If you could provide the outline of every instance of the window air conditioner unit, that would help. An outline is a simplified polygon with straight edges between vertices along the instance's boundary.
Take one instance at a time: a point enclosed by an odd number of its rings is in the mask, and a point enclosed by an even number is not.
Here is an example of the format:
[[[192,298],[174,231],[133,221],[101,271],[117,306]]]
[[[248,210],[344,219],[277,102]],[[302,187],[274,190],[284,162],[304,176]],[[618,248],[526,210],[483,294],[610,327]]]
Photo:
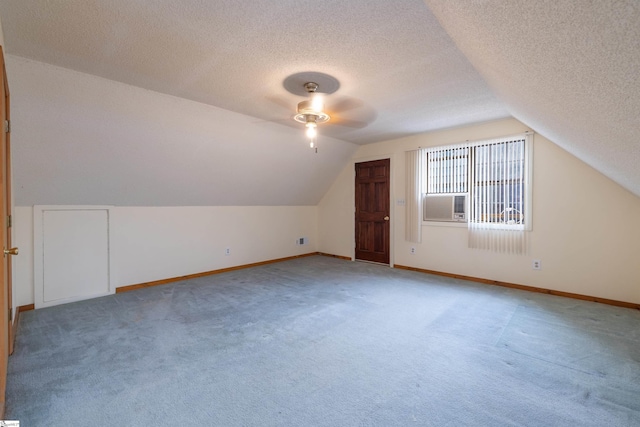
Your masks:
[[[424,207],[423,212],[425,221],[467,222],[466,209],[467,204],[466,201],[467,195],[457,195],[451,194],[447,195],[437,194],[435,195],[425,195],[424,200]]]

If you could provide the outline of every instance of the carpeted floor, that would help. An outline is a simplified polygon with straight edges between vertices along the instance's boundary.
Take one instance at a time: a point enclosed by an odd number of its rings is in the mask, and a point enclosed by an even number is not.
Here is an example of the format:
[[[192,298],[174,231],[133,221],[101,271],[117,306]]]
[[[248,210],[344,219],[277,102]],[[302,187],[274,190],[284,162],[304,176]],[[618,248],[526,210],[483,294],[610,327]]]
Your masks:
[[[640,311],[496,287],[319,256],[314,256],[23,313],[14,355],[10,357],[7,391],[7,419],[17,419],[26,426],[291,426],[640,426]]]

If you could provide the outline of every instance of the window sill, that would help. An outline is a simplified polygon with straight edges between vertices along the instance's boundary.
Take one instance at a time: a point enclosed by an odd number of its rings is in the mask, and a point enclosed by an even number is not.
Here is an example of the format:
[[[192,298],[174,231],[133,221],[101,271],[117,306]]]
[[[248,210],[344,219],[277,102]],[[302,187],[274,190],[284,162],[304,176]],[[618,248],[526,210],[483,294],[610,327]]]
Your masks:
[[[435,227],[446,227],[461,228],[465,228],[469,227],[467,222],[459,222],[439,221],[422,221],[422,226]]]

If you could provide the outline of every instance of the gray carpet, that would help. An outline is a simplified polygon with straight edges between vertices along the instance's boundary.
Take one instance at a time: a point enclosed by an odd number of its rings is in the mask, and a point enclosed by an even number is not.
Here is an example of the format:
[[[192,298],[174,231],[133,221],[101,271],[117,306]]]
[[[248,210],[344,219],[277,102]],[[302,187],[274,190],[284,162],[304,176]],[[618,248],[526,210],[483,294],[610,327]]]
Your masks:
[[[22,313],[15,354],[10,358],[7,391],[7,419],[18,419],[25,426],[313,426],[640,426],[640,311],[496,287],[319,256],[313,256],[70,304]]]

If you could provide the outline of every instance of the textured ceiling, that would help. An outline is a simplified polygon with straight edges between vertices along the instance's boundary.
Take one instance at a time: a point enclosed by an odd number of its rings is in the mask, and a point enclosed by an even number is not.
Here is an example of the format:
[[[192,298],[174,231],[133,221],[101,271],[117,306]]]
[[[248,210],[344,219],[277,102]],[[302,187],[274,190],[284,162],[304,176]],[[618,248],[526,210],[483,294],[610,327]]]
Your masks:
[[[339,79],[340,89],[327,99],[327,106],[336,118],[320,129],[323,134],[354,143],[368,143],[440,128],[510,116],[465,57],[461,54],[421,0],[360,0],[338,1],[296,0],[261,1],[257,0],[170,0],[2,0],[0,7],[8,53],[96,75],[148,89],[201,102],[262,119],[299,127],[292,119],[296,104],[304,98],[290,94],[282,85],[285,78],[297,72],[318,71]]]
[[[457,45],[509,109],[512,115],[634,193],[640,196],[640,142],[638,138],[640,127],[640,4],[637,0],[550,0],[470,1],[462,8],[448,0],[426,0],[427,4]]]
[[[509,0],[472,0],[461,3],[444,0],[361,0],[339,1],[293,0],[266,1],[250,0],[110,0],[2,0],[0,10],[8,53],[238,112],[255,118],[256,122],[273,122],[299,128],[291,119],[296,103],[303,99],[286,91],[282,82],[293,73],[314,71],[330,74],[340,81],[340,90],[329,96],[327,103],[335,118],[319,132],[344,141],[363,144],[437,129],[513,116],[640,196],[640,147],[636,135],[640,113],[640,48],[640,7],[637,0]]]

